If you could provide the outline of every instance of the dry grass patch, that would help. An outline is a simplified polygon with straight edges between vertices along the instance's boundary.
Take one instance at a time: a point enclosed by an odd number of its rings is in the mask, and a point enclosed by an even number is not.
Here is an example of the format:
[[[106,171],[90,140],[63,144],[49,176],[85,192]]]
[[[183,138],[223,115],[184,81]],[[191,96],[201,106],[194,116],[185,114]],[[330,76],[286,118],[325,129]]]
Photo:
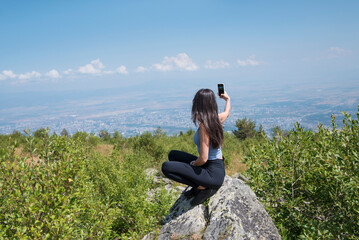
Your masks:
[[[15,148],[15,152],[14,155],[19,158],[26,158],[26,160],[25,162],[30,165],[34,164],[35,165],[36,165],[43,161],[43,160],[39,158],[40,157],[35,155],[31,156],[29,152],[24,151],[24,148],[21,146]]]
[[[226,172],[227,175],[231,176],[237,173],[241,173],[247,170],[248,167],[244,161],[244,157],[242,156],[235,155],[231,155],[230,162],[230,164],[225,166]]]
[[[95,147],[95,151],[101,154],[102,155],[106,156],[110,156],[113,150],[113,147],[115,147],[111,144],[100,144],[96,146]]]

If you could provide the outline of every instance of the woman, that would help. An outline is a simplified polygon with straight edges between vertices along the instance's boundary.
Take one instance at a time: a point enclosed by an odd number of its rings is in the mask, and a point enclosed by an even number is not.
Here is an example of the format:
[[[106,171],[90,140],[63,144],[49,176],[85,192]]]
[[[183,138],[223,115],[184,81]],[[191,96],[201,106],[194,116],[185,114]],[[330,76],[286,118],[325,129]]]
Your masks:
[[[208,198],[215,194],[222,184],[225,176],[224,163],[224,159],[222,155],[221,146],[224,139],[223,128],[222,124],[226,120],[230,113],[230,98],[226,92],[220,96],[226,103],[224,112],[218,114],[218,108],[215,95],[213,91],[209,89],[200,89],[196,94],[193,100],[192,111],[192,119],[196,126],[200,125],[194,136],[194,141],[197,146],[199,157],[193,155],[182,151],[173,150],[168,154],[169,161],[163,163],[162,167],[162,171],[166,177],[181,183],[191,186],[191,189],[183,194],[187,197],[194,197],[191,201],[191,205],[194,206],[204,202]]]

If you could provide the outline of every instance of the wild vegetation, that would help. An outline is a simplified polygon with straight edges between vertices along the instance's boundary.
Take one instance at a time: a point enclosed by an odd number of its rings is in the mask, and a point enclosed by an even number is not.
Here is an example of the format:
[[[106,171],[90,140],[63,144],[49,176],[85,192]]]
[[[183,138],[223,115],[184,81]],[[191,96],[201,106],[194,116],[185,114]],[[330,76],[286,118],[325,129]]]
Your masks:
[[[148,191],[159,186],[143,172],[146,168],[160,169],[162,162],[166,161],[168,152],[174,148],[195,154],[197,150],[193,142],[194,130],[189,130],[176,136],[169,136],[159,128],[155,132],[127,138],[122,137],[118,132],[111,134],[103,130],[97,135],[79,131],[71,136],[64,128],[59,137],[56,133],[50,134],[48,129],[39,129],[32,133],[27,129],[22,133],[15,131],[9,135],[0,135],[0,239],[26,238],[35,239],[116,239],[140,239],[150,231],[159,231],[162,220],[176,199],[164,189],[158,192],[149,200]],[[283,239],[357,239],[359,235],[359,174],[358,170],[359,138],[359,122],[346,113],[342,128],[338,129],[334,119],[330,128],[319,125],[316,131],[306,130],[297,123],[291,131],[284,131],[274,126],[272,138],[268,138],[261,128],[257,130],[254,122],[248,119],[239,119],[236,124],[237,130],[231,134],[226,132],[223,151],[226,158],[226,172],[230,175],[239,172],[247,176],[250,185],[266,208],[278,228]]]
[[[343,127],[338,129],[333,115],[332,118],[332,125],[329,129],[319,124],[316,132],[306,130],[298,124],[283,136],[278,135],[271,140],[264,141],[250,151],[246,158],[248,169],[245,174],[250,178],[250,185],[267,209],[279,229],[284,239],[293,239],[297,238],[310,239],[358,239],[359,235],[359,125],[359,112],[356,119],[352,119],[351,115],[344,113]]]

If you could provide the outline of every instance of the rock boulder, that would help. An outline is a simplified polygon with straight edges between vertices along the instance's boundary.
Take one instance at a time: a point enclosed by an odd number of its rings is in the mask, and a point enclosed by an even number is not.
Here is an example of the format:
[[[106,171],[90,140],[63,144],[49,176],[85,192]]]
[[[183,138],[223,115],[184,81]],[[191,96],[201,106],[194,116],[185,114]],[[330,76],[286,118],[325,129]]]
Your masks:
[[[243,180],[226,176],[222,186],[215,195],[211,197],[207,207],[203,204],[193,207],[190,206],[190,199],[186,199],[182,193],[170,210],[170,214],[166,216],[163,226],[158,237],[159,240],[170,239],[206,239],[210,240],[221,239],[281,239],[281,238],[273,222],[262,205],[257,199],[255,194]]]

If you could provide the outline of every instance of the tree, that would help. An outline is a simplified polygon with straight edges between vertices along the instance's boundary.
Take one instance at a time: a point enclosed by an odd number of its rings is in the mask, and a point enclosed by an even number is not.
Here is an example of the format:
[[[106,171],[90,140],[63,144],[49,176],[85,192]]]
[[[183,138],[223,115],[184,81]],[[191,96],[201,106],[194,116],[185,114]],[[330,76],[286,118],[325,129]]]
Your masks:
[[[44,129],[46,128],[41,128],[37,130],[34,133],[34,137],[41,139],[44,139],[48,137],[49,128],[48,130],[48,128]]]
[[[187,136],[191,136],[191,135],[195,134],[195,131],[191,128],[187,130],[186,133]]]
[[[162,136],[166,136],[166,132],[163,131],[161,127],[158,126],[157,128],[153,133],[154,136],[158,136],[158,137]]]
[[[117,140],[121,139],[122,136],[121,135],[119,132],[120,131],[114,131],[113,138],[113,139]]]
[[[22,136],[22,135],[19,131],[15,130],[13,130],[13,133],[11,135],[12,137],[17,138],[21,138]]]
[[[102,140],[106,141],[110,139],[111,137],[107,130],[102,129],[99,134],[99,136]]]
[[[64,127],[60,134],[61,136],[68,137],[69,136],[68,132]]]
[[[245,140],[247,138],[252,138],[257,136],[258,134],[257,130],[255,129],[256,125],[256,124],[253,120],[245,118],[241,119],[239,119],[236,121],[236,125],[237,129],[232,131],[235,136],[241,140]]]
[[[272,137],[278,139],[276,140],[280,140],[282,137],[286,137],[290,135],[290,132],[286,130],[284,130],[278,125],[277,125],[272,128]]]
[[[21,143],[20,142],[22,143],[26,141],[25,140],[24,134],[23,136],[19,131],[15,130],[14,130],[12,134],[10,135],[12,139],[13,140],[17,142],[17,143]]]
[[[87,140],[88,140],[89,135],[85,132],[77,131],[79,132],[77,132],[74,134],[72,136],[73,139],[79,139],[84,142]]]
[[[260,124],[258,134],[259,137],[261,137],[265,136],[265,132],[263,127],[262,124]]]

